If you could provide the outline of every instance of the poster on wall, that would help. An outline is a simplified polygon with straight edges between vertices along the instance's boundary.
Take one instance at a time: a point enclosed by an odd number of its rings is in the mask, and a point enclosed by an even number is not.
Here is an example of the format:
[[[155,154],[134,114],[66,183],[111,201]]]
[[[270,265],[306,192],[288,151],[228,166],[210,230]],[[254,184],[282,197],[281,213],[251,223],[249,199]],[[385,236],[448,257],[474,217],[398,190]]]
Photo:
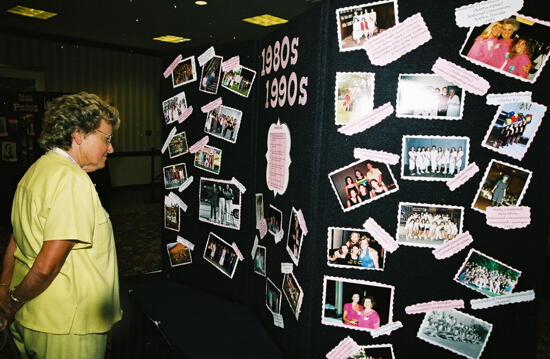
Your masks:
[[[285,193],[288,185],[290,172],[289,169],[291,162],[290,154],[291,142],[291,138],[289,129],[287,125],[278,121],[277,123],[270,126],[268,133],[267,145],[268,149],[266,155],[267,163],[266,178],[268,189],[274,192],[274,195],[281,195]]]

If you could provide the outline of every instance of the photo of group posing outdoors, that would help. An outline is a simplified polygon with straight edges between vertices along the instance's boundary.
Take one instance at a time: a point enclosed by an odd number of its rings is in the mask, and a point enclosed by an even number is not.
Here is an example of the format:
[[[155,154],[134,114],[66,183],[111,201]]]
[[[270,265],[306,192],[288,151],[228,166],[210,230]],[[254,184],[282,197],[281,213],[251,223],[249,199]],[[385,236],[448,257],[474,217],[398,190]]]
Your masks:
[[[397,8],[396,0],[382,1],[337,9],[336,14],[338,37],[340,51],[349,51],[361,49],[366,41],[371,38],[392,27],[398,23]]]
[[[472,208],[483,213],[487,207],[494,206],[519,206],[522,198],[527,189],[532,173],[531,171],[503,162],[497,161],[493,159],[489,164],[481,181],[479,189],[472,204]]]
[[[215,174],[220,174],[221,164],[222,150],[208,145],[206,145],[195,153],[194,164],[195,167]]]
[[[368,281],[328,276],[324,276],[324,286],[322,310],[322,324],[333,326],[369,331],[375,329],[392,322],[394,287],[389,285]]]
[[[369,160],[360,160],[342,168],[338,169],[328,174],[328,176],[341,207],[344,212],[349,211],[398,190],[398,186],[388,164]]]
[[[525,103],[519,102],[500,105],[482,143],[482,146],[497,152],[519,160],[523,158],[533,139],[541,123],[546,110],[546,106],[535,103]]]
[[[210,232],[205,247],[203,258],[210,263],[216,268],[229,277],[233,278],[239,260],[234,248],[214,233]]]
[[[166,245],[168,253],[170,264],[173,267],[187,264],[192,263],[191,251],[188,247],[183,244],[179,242],[173,242]]]
[[[462,228],[464,208],[459,206],[437,205],[429,204],[400,202],[398,211],[397,243],[404,245],[435,248],[446,242],[455,238],[458,234],[462,233]]]
[[[220,56],[214,56],[206,62],[202,68],[201,78],[199,84],[199,90],[208,93],[213,94],[217,94],[219,84],[221,76],[221,64],[224,59]]]
[[[241,191],[231,181],[225,180],[205,178],[200,178],[199,205],[199,220],[205,222],[220,226],[238,230],[240,228],[241,206]]]
[[[168,147],[169,155],[170,158],[175,158],[187,153],[188,151],[188,146],[185,133],[184,131],[176,134],[171,140]]]
[[[464,98],[465,94],[461,88],[439,76],[434,74],[399,74],[398,89],[396,104],[396,117],[434,119],[461,119],[463,114],[464,102]]]
[[[488,297],[492,297],[511,294],[519,279],[521,271],[515,269],[474,249],[471,249],[466,259],[454,277],[455,281],[473,290],[483,294]]]
[[[366,269],[383,270],[385,262],[385,250],[366,230],[361,229],[329,227],[327,235],[328,239],[328,254],[327,265],[335,267],[358,269]]]
[[[162,102],[164,119],[166,124],[169,124],[177,121],[187,107],[186,97],[183,91],[178,94]]]
[[[516,15],[509,18],[494,22],[486,26],[475,27],[470,29],[460,54],[474,63],[501,73],[530,82],[534,82],[545,64],[550,50],[550,23],[521,15]]]
[[[170,189],[177,188],[184,183],[187,178],[187,174],[186,167],[185,163],[182,163],[166,166],[163,168],[164,178],[164,184],[166,189]]]
[[[402,145],[402,157],[401,177],[406,179],[436,181],[446,181],[452,178],[462,170],[468,164],[469,152],[469,137],[441,136],[403,136]]]
[[[224,73],[221,86],[227,89],[232,92],[244,97],[248,97],[251,90],[256,73],[255,71],[240,65],[237,69],[231,70]]]
[[[335,99],[335,123],[338,125],[343,125],[359,119],[373,110],[374,106],[373,98],[374,98],[375,73],[353,72],[336,72]]]
[[[195,59],[193,55],[182,60],[177,64],[172,73],[172,83],[174,88],[181,86],[194,81],[198,78],[197,77],[195,66]]]
[[[218,138],[223,139],[232,143],[236,142],[237,137],[240,126],[242,114],[242,111],[222,105],[207,113],[205,123],[204,132]]]
[[[376,345],[361,346],[359,350],[355,353],[349,356],[347,359],[395,359],[393,348],[391,344],[374,344]]]
[[[303,232],[298,219],[297,214],[298,213],[294,207],[292,207],[289,222],[289,229],[287,233],[287,244],[286,248],[294,264],[298,265],[300,255],[302,246],[303,238]]]

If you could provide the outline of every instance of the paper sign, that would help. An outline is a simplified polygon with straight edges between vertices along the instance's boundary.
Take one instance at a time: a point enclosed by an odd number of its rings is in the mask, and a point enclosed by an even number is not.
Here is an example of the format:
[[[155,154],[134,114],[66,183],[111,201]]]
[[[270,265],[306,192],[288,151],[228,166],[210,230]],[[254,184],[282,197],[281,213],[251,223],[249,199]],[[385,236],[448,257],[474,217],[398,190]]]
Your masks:
[[[178,191],[181,192],[187,188],[193,181],[193,176],[190,176],[179,186]]]
[[[399,247],[396,241],[381,227],[377,223],[373,218],[369,218],[363,225],[363,226],[374,238],[377,242],[381,244],[384,249],[390,252],[393,252]]]
[[[370,60],[373,65],[383,66],[396,60],[425,43],[431,39],[431,35],[420,13],[416,13],[400,23],[381,33],[370,39],[365,43],[364,48]]]
[[[388,335],[395,330],[396,330],[403,327],[402,323],[400,321],[396,321],[396,322],[389,323],[379,328],[375,329],[370,332],[372,337],[375,338],[382,335]]]
[[[182,123],[185,120],[191,115],[193,111],[193,107],[192,106],[188,106],[179,117],[178,119],[178,123]]]
[[[494,297],[481,299],[474,299],[470,300],[470,304],[473,309],[483,309],[496,306],[529,301],[533,301],[535,298],[535,293],[532,289],[527,291],[518,292],[511,294]]]
[[[284,321],[282,315],[279,313],[273,313],[273,322],[276,327],[284,328]]]
[[[177,238],[177,242],[178,242],[184,245],[191,250],[194,250],[194,244],[189,241],[178,235]]]
[[[266,175],[266,180],[269,190],[273,191],[275,196],[278,194],[282,195],[286,191],[288,184],[290,172],[289,167],[291,163],[290,155],[291,141],[290,132],[286,124],[280,124],[279,119],[276,124],[271,124],[268,133],[266,160],[267,158]]]
[[[165,141],[161,150],[161,153],[165,154],[164,153],[168,147],[169,145],[169,144],[175,135],[177,130],[175,126],[174,126],[168,135]]]
[[[204,113],[206,113],[222,105],[222,97],[220,97],[216,99],[201,107],[201,111]]]
[[[360,346],[349,336],[344,339],[334,348],[330,352],[326,354],[326,359],[347,359],[360,350]]]
[[[171,203],[176,203],[185,213],[187,210],[187,206],[180,198],[180,197],[173,192],[170,192],[168,196],[172,199],[173,202]]]
[[[285,262],[281,263],[281,273],[285,274],[289,274],[293,272],[293,263],[283,263]]]
[[[305,220],[302,210],[301,209],[297,211],[297,217],[299,224],[300,227],[304,236],[306,236],[308,232],[307,226]]]
[[[182,55],[181,54],[177,56],[164,72],[163,74],[164,78],[166,78],[170,76],[175,68],[182,59]]]
[[[531,223],[530,212],[530,207],[524,206],[518,206],[516,207],[487,207],[485,212],[486,216],[487,224],[494,227],[505,229],[514,229],[527,227]]]
[[[242,254],[237,246],[238,245],[234,242],[233,241],[231,245],[233,249],[234,249],[237,256],[239,260],[240,261],[244,260],[244,258]]]
[[[221,67],[223,72],[225,72],[238,68],[240,65],[240,60],[238,55],[236,56],[234,56],[227,60],[221,63]]]
[[[450,257],[465,248],[473,242],[473,239],[468,230],[465,232],[460,234],[451,240],[447,241],[432,251],[432,254],[439,260]]]
[[[263,217],[259,223],[259,226],[260,238],[263,239],[267,233],[268,230],[267,227],[266,219],[264,218]]]
[[[203,138],[195,143],[191,146],[189,148],[189,152],[194,153],[195,153],[203,148],[209,142],[209,138],[208,136],[204,136]]]
[[[241,193],[245,193],[246,191],[246,187],[234,177],[233,176],[231,182],[238,188]]]
[[[460,300],[433,301],[425,303],[420,303],[408,306],[404,309],[407,314],[413,314],[424,313],[429,311],[433,311],[449,309],[464,309],[464,302],[461,298]]]
[[[450,180],[446,184],[449,188],[452,191],[461,186],[476,174],[479,170],[478,166],[473,162],[467,166]]]
[[[254,260],[255,256],[258,246],[258,238],[256,235],[255,237],[251,253],[252,260],[253,258]]]
[[[399,155],[383,151],[367,149],[363,148],[359,148],[355,147],[354,150],[354,158],[361,160],[371,160],[375,161],[389,164],[394,165],[398,163],[400,158]]]
[[[516,92],[496,94],[487,94],[486,99],[488,105],[498,105],[510,103],[532,102],[532,92],[528,91],[523,92]]]
[[[387,117],[393,113],[394,109],[390,102],[388,102],[383,105],[366,114],[364,118],[353,121],[350,123],[343,126],[338,129],[339,132],[349,136],[358,133],[362,132],[369,128],[374,126],[379,123]],[[379,37],[380,35],[376,36]]]
[[[284,232],[285,231],[281,230],[274,235],[274,240],[276,244],[280,242],[283,238],[284,236]]]
[[[471,71],[465,69],[449,61],[439,58],[438,58],[432,68],[433,72],[438,75],[469,92],[478,95],[484,95],[490,87],[489,82],[480,76]]]
[[[462,27],[473,27],[482,25],[507,18],[518,12],[523,6],[523,0],[489,0],[466,5],[455,9],[455,18],[457,26]]]
[[[211,59],[211,58],[215,56],[215,50],[213,46],[210,46],[209,48],[198,57],[198,62],[200,67],[205,66],[203,65]]]

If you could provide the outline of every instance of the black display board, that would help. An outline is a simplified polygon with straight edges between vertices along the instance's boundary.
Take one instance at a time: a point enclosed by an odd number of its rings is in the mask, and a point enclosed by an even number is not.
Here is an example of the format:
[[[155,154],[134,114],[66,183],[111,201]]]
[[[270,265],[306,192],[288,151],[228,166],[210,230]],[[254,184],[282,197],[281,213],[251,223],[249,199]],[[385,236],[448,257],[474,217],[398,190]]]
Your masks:
[[[216,176],[193,167],[191,154],[172,159],[165,153],[164,166],[185,161],[188,173],[194,177],[194,183],[179,195],[188,206],[187,213],[182,212],[179,235],[194,243],[192,264],[170,267],[165,244],[176,241],[177,232],[164,229],[163,253],[164,269],[172,277],[185,283],[249,305],[288,357],[297,358],[323,357],[345,337],[350,336],[360,345],[391,343],[396,358],[420,357],[447,358],[457,355],[416,338],[423,314],[407,315],[405,306],[433,300],[464,299],[466,307],[462,311],[494,325],[482,357],[534,357],[538,316],[537,301],[478,310],[471,310],[469,300],[485,296],[452,281],[471,247],[522,272],[514,291],[533,290],[541,293],[544,284],[545,244],[548,231],[547,191],[544,183],[549,174],[545,159],[548,155],[548,125],[543,121],[525,157],[520,161],[484,148],[481,143],[497,110],[496,106],[487,105],[485,97],[467,93],[461,120],[435,120],[397,117],[395,112],[378,125],[351,137],[339,133],[335,120],[335,72],[367,72],[375,74],[374,108],[389,102],[395,107],[399,74],[429,74],[438,56],[447,59],[484,77],[492,84],[489,93],[532,91],[532,101],[546,105],[550,102],[543,89],[548,77],[548,69],[544,69],[534,84],[523,82],[472,64],[458,54],[469,30],[455,25],[454,9],[466,2],[434,3],[419,1],[397,3],[399,23],[420,11],[432,36],[432,40],[384,67],[373,66],[363,50],[339,52],[336,9],[363,4],[357,1],[325,1],[277,30],[261,41],[215,47],[217,53],[226,59],[239,54],[241,64],[257,71],[250,97],[244,98],[221,88],[215,96],[198,91],[199,80],[173,89],[170,79],[162,79],[162,101],[184,90],[187,101],[194,109],[192,116],[177,126],[178,132],[185,130],[189,146],[204,136],[205,115],[199,108],[222,95],[223,104],[244,111],[238,141],[234,144],[211,137],[208,144],[223,149],[221,173]],[[357,161],[352,154],[355,146],[401,154],[403,135],[464,136],[469,138],[469,162],[475,162],[480,170],[474,177],[453,192],[443,182],[407,180],[401,177],[401,163],[389,166],[400,190],[347,212],[342,210],[328,177],[331,172]],[[327,227],[360,228],[370,216],[393,237],[396,233],[399,202],[412,202],[464,206],[463,231],[469,231],[475,242],[449,259],[437,260],[428,248],[405,246],[386,256],[383,271],[336,268],[327,265]],[[393,321],[401,321],[404,327],[387,336],[372,338],[368,332],[322,324],[324,276],[383,283],[394,287]],[[298,265],[293,265],[293,273],[304,293],[301,311],[297,320],[283,294],[280,302],[285,329],[274,326],[272,314],[266,307],[266,278],[256,273],[250,254],[255,236],[260,237],[255,218],[255,193],[263,194],[264,214],[272,204],[283,212],[284,238],[277,244],[269,233],[258,243],[266,248],[266,276],[281,290],[282,283],[281,262],[293,263],[286,248],[291,208],[302,210],[309,231],[303,240]],[[521,204],[531,208],[531,224],[523,229],[505,230],[487,226],[485,215],[470,208],[491,158],[530,170],[534,173]],[[199,178],[204,177],[229,180],[234,176],[248,188],[242,199],[241,229],[237,231],[199,221]],[[290,175],[286,193],[274,195],[266,183],[266,158],[268,129],[278,121],[287,125],[291,134]],[[213,232],[229,243],[236,242],[244,257],[231,280],[203,259],[208,232]],[[295,62],[267,71],[267,52],[279,47],[279,60],[287,54],[280,49],[287,40],[291,59],[296,51]],[[535,17],[543,13],[539,2],[526,1],[521,13]],[[183,52],[183,57],[200,55],[206,48]],[[291,78],[296,78],[297,88],[287,86]],[[164,59],[167,67],[177,54]],[[171,124],[165,126],[164,137],[171,130]],[[288,95],[297,98],[290,105]]]

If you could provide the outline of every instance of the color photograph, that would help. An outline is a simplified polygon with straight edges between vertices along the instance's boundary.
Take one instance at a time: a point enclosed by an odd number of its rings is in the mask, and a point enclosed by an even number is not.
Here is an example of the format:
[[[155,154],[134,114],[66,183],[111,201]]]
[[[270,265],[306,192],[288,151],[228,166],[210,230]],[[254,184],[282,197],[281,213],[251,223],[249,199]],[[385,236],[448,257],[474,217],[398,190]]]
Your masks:
[[[237,265],[239,261],[236,253],[232,246],[214,233],[210,232],[205,247],[203,258],[210,263],[217,269],[226,275],[230,278],[233,278]]]
[[[173,242],[166,245],[171,267],[173,267],[192,263],[191,252],[189,248],[181,243],[177,242]]]
[[[335,123],[338,125],[343,125],[360,119],[368,113],[372,111],[374,107],[374,98],[375,74],[363,72],[336,72],[335,99]]]
[[[383,270],[386,256],[386,251],[374,238],[369,232],[363,229],[328,227],[328,255],[327,262],[328,266],[353,269]]]
[[[222,82],[221,86],[227,89],[232,92],[244,97],[248,97],[252,88],[256,73],[255,71],[240,65],[237,69],[231,70],[224,73],[222,78]]]

